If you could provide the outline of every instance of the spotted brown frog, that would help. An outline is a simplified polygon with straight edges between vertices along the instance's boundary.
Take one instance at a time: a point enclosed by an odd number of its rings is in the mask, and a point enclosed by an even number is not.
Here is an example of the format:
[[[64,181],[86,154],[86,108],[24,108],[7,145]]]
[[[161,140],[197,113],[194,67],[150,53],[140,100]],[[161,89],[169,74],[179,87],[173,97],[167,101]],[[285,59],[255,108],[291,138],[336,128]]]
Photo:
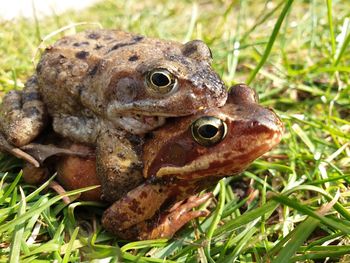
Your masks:
[[[4,98],[0,110],[0,131],[4,135],[0,137],[0,147],[38,166],[34,159],[14,146],[20,147],[33,141],[51,121],[55,132],[76,142],[98,145],[100,137],[112,130],[119,129],[132,134],[143,134],[164,124],[165,118],[189,115],[204,109],[224,105],[227,97],[227,91],[222,81],[211,67],[211,51],[205,43],[199,40],[194,40],[184,44],[173,41],[161,40],[115,30],[95,29],[64,37],[46,49],[36,68],[36,72],[27,82],[23,91],[11,91]]]
[[[127,191],[114,180],[112,173],[101,174],[105,166],[109,167],[109,159],[117,154],[99,156],[97,162],[97,174],[102,186],[103,198],[113,203],[105,212],[102,219],[103,226],[109,231],[122,238],[129,239],[152,239],[165,237],[170,239],[176,231],[193,218],[207,215],[207,211],[191,210],[211,198],[210,193],[197,197],[197,193],[216,184],[218,180],[226,176],[236,175],[244,170],[257,158],[279,143],[283,132],[283,125],[274,112],[257,104],[257,98],[254,91],[245,85],[236,85],[231,89],[226,105],[220,108],[213,108],[187,117],[175,118],[153,133],[153,137],[149,138],[143,143],[135,142],[134,146],[139,148],[139,158],[142,162],[137,166],[132,165],[133,161],[126,158],[119,161],[129,163],[129,169],[140,175],[135,184],[131,183]],[[76,157],[67,157],[59,166],[59,177],[63,183],[71,189],[77,188],[73,178],[79,183],[84,180],[84,186],[90,185],[84,177],[94,178],[95,170],[95,164],[91,161],[85,166],[84,160]],[[86,167],[84,174],[80,173],[82,165]],[[119,197],[114,191],[125,193]]]

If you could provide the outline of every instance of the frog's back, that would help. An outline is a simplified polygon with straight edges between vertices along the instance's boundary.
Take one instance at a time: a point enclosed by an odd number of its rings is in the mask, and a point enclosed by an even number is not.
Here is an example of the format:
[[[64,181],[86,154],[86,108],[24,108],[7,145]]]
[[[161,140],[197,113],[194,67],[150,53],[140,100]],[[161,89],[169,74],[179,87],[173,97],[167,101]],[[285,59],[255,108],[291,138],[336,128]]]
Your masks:
[[[221,106],[226,102],[227,92],[223,82],[211,66],[211,51],[205,43],[199,40],[190,41],[184,44],[177,42],[150,38],[115,30],[92,30],[65,37],[46,49],[37,67],[37,74],[40,93],[45,104],[49,105],[48,112],[53,117],[59,116],[92,117],[104,122],[112,122],[114,126],[123,128],[134,133],[141,133],[151,129],[146,128],[136,131],[138,126],[146,122],[138,116],[148,116],[165,117],[190,115],[202,109]],[[151,127],[158,126],[159,120],[156,119]],[[121,116],[131,118],[131,120],[119,120]]]
[[[164,51],[171,49],[180,50],[181,43],[150,38],[139,35],[116,30],[100,30],[90,30],[62,38],[53,45],[48,47],[42,57],[37,67],[37,74],[40,88],[44,100],[50,107],[51,113],[58,112],[66,112],[67,114],[75,112],[83,107],[80,102],[80,98],[82,89],[96,89],[96,87],[105,87],[109,81],[108,76],[110,71],[131,72],[135,70],[138,65],[151,57],[162,57]],[[93,92],[102,93],[106,92],[102,90]],[[62,99],[66,100],[62,105]]]

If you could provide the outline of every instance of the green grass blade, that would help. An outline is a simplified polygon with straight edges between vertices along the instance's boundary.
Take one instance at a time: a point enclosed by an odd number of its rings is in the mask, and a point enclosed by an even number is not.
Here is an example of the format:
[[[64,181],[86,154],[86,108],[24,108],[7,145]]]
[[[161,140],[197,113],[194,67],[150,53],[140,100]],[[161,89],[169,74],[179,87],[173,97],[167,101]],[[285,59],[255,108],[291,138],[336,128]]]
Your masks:
[[[280,251],[277,256],[272,262],[273,263],[285,263],[289,261],[289,260],[296,252],[318,225],[320,221],[316,219],[310,217],[304,221],[294,229],[291,233],[290,238],[287,244]]]
[[[196,24],[198,13],[198,7],[197,3],[193,3],[192,6],[191,20],[190,21],[186,35],[184,39],[184,42],[186,42],[190,41]]]
[[[347,222],[341,222],[334,219],[330,217],[320,216],[317,212],[313,211],[309,208],[306,206],[302,205],[298,202],[296,200],[292,200],[282,195],[275,195],[274,197],[273,195],[273,200],[277,201],[295,209],[303,213],[321,221],[324,224],[330,227],[341,231],[346,234],[350,234],[350,226],[345,223]]]
[[[238,217],[228,222],[223,226],[215,230],[214,235],[215,236],[216,236],[234,229],[241,226],[245,225],[251,221],[252,221],[257,218],[276,209],[278,205],[274,202],[270,201],[268,202],[262,206],[251,211],[249,211]]]
[[[6,191],[0,199],[0,204],[2,204],[9,195],[10,195],[17,185],[22,176],[22,172],[18,173],[18,174],[15,179],[7,189]]]
[[[218,203],[215,211],[214,212],[213,219],[208,230],[206,234],[207,245],[204,250],[204,251],[209,262],[216,262],[211,258],[210,251],[213,234],[221,218],[224,208],[225,203],[226,189],[225,181],[226,180],[222,179],[219,184],[220,184],[220,189]]]
[[[168,242],[168,239],[159,239],[155,240],[149,240],[143,241],[131,242],[121,247],[121,251],[124,252],[128,251],[129,250],[146,248],[151,246],[162,247]]]
[[[34,215],[38,213],[40,213],[49,207],[53,204],[59,201],[63,198],[63,194],[62,196],[56,196],[50,199],[48,202],[41,206],[33,210],[31,209],[24,214],[13,220],[0,226],[0,233],[1,233],[14,226],[22,223],[26,220],[30,218]],[[83,191],[86,191],[91,190],[97,188],[94,186],[92,187],[88,187],[80,189],[67,192],[64,196],[69,196],[77,194]]]
[[[263,16],[259,16],[259,21],[258,21],[247,31],[242,36],[240,41],[242,41],[242,42],[259,26],[266,22],[267,22],[268,19],[271,18],[272,15],[283,5],[284,1],[282,1],[277,5],[273,8],[273,9]]]
[[[334,59],[336,48],[336,42],[335,37],[333,24],[332,7],[332,0],[327,0],[327,14],[329,30],[331,43],[332,57],[332,59]]]
[[[20,223],[22,224],[17,224],[14,229],[13,236],[11,242],[9,261],[11,263],[15,263],[19,262],[20,255],[21,249],[21,244],[25,226],[25,222]],[[21,216],[25,213],[26,209],[26,205],[25,196],[23,191],[21,187],[19,187],[20,192],[21,196],[21,200],[17,214],[17,218]]]
[[[70,261],[70,257],[72,249],[74,242],[76,239],[79,231],[79,227],[76,227],[71,236],[71,238],[69,242],[63,258],[62,263],[68,263]]]
[[[26,259],[24,258],[38,254],[54,252],[55,251],[59,251],[60,247],[60,245],[56,243],[52,242],[48,242],[31,251],[30,253],[26,255],[27,256],[22,258]]]
[[[274,43],[276,39],[282,23],[291,7],[293,0],[287,0],[285,5],[280,15],[279,16],[272,33],[270,37],[267,45],[261,59],[259,63],[254,69],[246,81],[248,85],[252,82],[259,71],[265,63],[272,49]]]
[[[313,186],[314,185],[301,185],[299,186],[293,187],[293,188],[283,192],[283,194],[287,196],[294,192],[300,191],[304,191],[317,192],[323,195],[327,200],[327,201],[331,201],[333,198],[333,196],[332,196],[324,190],[322,188]],[[345,218],[350,221],[350,214],[348,210],[342,205],[338,202],[337,201],[334,205],[334,209],[339,212],[339,214],[343,216]]]
[[[343,28],[343,32],[342,33],[345,37],[341,38],[341,40],[339,44],[341,45],[338,53],[334,63],[334,67],[337,67],[339,63],[342,58],[346,53],[348,50],[350,42],[350,18],[346,18],[344,22]]]

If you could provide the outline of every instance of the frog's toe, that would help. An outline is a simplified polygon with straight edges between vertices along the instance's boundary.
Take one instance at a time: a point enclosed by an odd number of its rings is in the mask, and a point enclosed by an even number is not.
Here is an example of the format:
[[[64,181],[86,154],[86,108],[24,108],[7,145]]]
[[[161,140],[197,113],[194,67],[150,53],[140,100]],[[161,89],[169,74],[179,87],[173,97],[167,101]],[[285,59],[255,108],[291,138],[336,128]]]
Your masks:
[[[20,149],[15,147],[8,143],[8,142],[2,134],[0,132],[0,150],[5,151],[17,157],[26,161],[36,167],[39,167],[40,165],[38,161],[33,157],[29,154],[25,152]]]
[[[200,196],[193,196],[183,201],[181,201],[175,204],[166,212],[161,215],[160,219],[158,218],[154,224],[148,224],[149,230],[147,233],[145,232],[140,235],[141,239],[171,238],[175,233],[187,223],[191,220],[200,217],[204,217],[208,216],[210,212],[207,210],[197,210],[193,211],[192,209],[204,203],[213,197],[212,193],[207,193]]]
[[[169,210],[169,212],[173,212],[177,211],[179,214],[187,212],[196,207],[204,203],[213,197],[213,195],[211,192],[198,196],[192,196],[185,200],[178,202],[172,206]]]
[[[9,152],[18,158],[22,159],[33,165],[35,167],[40,167],[40,163],[37,160],[27,153],[18,148],[12,148]]]
[[[21,149],[28,153],[32,156],[42,164],[43,164],[46,159],[52,156],[73,156],[77,157],[86,158],[92,157],[95,155],[92,153],[84,149],[80,150],[72,150],[68,148],[64,148],[49,144],[48,145],[42,144],[33,143],[22,146]]]

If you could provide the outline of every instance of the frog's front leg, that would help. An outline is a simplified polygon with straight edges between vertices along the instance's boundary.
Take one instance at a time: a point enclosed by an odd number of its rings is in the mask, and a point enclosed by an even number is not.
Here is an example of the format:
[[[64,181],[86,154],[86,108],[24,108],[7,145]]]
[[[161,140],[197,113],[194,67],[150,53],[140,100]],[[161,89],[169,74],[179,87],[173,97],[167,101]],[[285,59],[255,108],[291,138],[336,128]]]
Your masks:
[[[38,83],[35,75],[27,81],[23,91],[17,91],[13,90],[6,94],[0,107],[0,128],[6,139],[12,144],[18,146],[22,146],[30,142],[44,129],[47,118],[47,112],[38,90]]]
[[[130,192],[127,195],[116,202],[109,208],[105,212],[102,219],[103,226],[109,231],[122,238],[134,240],[141,240],[163,238],[170,238],[183,226],[191,220],[195,218],[208,215],[208,211],[197,210],[193,211],[192,209],[204,203],[212,197],[211,192],[198,197],[192,196],[185,200],[176,203],[171,207],[163,212],[159,210],[171,199],[176,198],[174,191],[174,185],[151,184],[145,183]]]
[[[47,120],[47,111],[39,93],[37,80],[36,76],[32,76],[26,83],[23,91],[10,91],[5,96],[0,107],[0,131],[2,135],[0,142],[0,148],[13,154],[34,164],[33,158],[32,158],[13,146],[19,147],[27,144],[36,138],[45,127]]]
[[[27,82],[23,91],[11,91],[6,94],[0,107],[0,128],[6,139],[12,144],[19,147],[29,143],[42,131],[45,126],[47,119],[47,112],[38,90],[38,85],[36,76],[32,76]]]

